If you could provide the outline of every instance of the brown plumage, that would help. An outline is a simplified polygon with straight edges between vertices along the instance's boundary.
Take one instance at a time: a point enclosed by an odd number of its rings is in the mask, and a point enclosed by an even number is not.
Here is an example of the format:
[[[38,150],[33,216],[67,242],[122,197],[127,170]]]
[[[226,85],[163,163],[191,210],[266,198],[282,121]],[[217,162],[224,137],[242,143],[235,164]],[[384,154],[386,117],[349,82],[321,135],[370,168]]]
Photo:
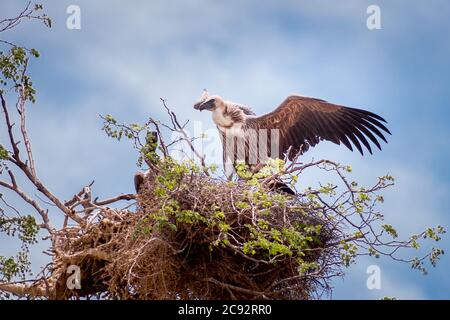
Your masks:
[[[390,134],[390,132],[383,123],[387,122],[383,118],[369,111],[337,105],[319,99],[294,95],[289,96],[273,112],[260,116],[255,116],[249,108],[236,103],[225,101],[220,96],[210,96],[205,90],[199,101],[194,105],[194,109],[213,111],[213,120],[221,133],[224,153],[224,160],[228,157],[234,162],[239,159],[252,166],[263,164],[267,161],[267,157],[274,158],[283,158],[289,150],[288,159],[292,160],[296,155],[303,153],[323,140],[330,141],[337,144],[343,144],[352,151],[354,147],[364,156],[364,148],[372,154],[372,143],[381,150],[379,139],[387,142],[383,132]],[[245,155],[238,156],[238,142],[240,138],[245,146]],[[261,147],[267,151],[267,156],[263,159],[260,151]],[[252,163],[251,158],[256,159]]]
[[[372,149],[368,139],[381,150],[381,146],[376,137],[388,142],[381,131],[390,132],[382,122],[386,122],[383,118],[369,111],[332,104],[320,99],[291,95],[279,107],[272,112],[262,116],[246,119],[246,128],[263,129],[280,129],[280,155],[285,153],[292,147],[288,156],[290,160],[300,152],[302,154],[323,140],[327,140],[338,144],[342,143],[349,149],[353,151],[352,143],[363,156],[363,145],[372,155]]]

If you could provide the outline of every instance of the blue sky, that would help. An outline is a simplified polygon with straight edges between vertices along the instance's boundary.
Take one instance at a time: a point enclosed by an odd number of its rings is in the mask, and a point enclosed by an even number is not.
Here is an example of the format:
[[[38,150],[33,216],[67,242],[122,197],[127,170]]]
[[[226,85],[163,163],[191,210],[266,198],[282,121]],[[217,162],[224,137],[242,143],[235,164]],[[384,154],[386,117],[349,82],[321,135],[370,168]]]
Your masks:
[[[42,55],[31,67],[39,101],[29,108],[29,125],[40,176],[65,200],[94,178],[96,191],[105,196],[132,191],[136,157],[128,144],[111,141],[102,134],[99,114],[111,113],[121,120],[133,122],[144,121],[148,116],[164,117],[159,98],[166,98],[175,111],[186,119],[212,124],[209,114],[195,112],[191,106],[204,88],[227,99],[247,104],[260,114],[272,109],[293,92],[316,97],[340,104],[368,109],[385,117],[393,134],[383,151],[364,158],[341,147],[323,143],[307,154],[307,158],[327,158],[354,166],[353,178],[368,184],[378,176],[390,173],[397,178],[396,186],[385,193],[386,202],[382,208],[388,222],[398,226],[401,235],[407,236],[430,225],[450,226],[450,125],[450,43],[448,39],[450,3],[444,0],[422,1],[383,1],[379,0],[313,1],[129,1],[41,1],[55,23],[51,31],[34,23],[24,23],[12,32],[1,34],[4,39],[39,49]],[[449,257],[445,254],[440,264],[425,277],[407,266],[384,259],[361,259],[343,279],[335,279],[333,298],[350,299],[377,299],[387,295],[401,298],[450,299]],[[382,273],[382,290],[367,290],[365,269],[372,264],[380,265]],[[66,7],[76,3],[81,9],[81,30],[66,29]],[[366,8],[372,4],[380,5],[382,30],[368,30]],[[0,3],[0,17],[13,16],[26,2],[7,0]],[[38,246],[32,256],[37,265],[42,260]],[[304,183],[317,183],[318,177],[309,177]],[[450,246],[446,236],[442,245],[449,252]]]

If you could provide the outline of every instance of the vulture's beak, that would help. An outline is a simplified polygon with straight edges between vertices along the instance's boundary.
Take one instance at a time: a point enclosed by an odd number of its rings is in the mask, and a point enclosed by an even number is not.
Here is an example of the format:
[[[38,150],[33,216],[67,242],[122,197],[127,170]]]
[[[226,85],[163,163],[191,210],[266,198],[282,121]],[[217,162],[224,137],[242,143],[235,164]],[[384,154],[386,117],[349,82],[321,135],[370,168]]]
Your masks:
[[[194,105],[194,109],[201,111],[206,110],[211,110],[213,107],[213,101],[209,100],[205,102],[200,102]]]
[[[202,111],[201,107],[202,103],[203,102],[199,102],[195,104],[194,107],[195,110],[199,110]]]

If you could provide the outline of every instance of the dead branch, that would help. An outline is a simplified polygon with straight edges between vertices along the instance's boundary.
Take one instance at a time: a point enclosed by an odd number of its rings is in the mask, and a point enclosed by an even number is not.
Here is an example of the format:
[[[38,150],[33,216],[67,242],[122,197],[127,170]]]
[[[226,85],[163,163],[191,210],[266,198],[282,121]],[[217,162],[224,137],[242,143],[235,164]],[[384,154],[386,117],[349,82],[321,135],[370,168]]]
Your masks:
[[[108,205],[123,200],[128,201],[137,199],[135,194],[123,194],[117,196],[102,200],[95,200],[93,203],[98,206],[103,206]]]
[[[8,134],[12,150],[12,158],[10,158],[11,162],[17,166],[35,187],[65,214],[77,223],[82,224],[85,222],[74,212],[64,205],[60,199],[58,198],[40,181],[35,172],[33,172],[34,169],[31,147],[26,147],[29,155],[30,162],[24,162],[22,160],[20,156],[20,151],[18,146],[20,141],[16,140],[13,130],[13,125],[11,122],[7,105],[4,95],[0,92],[0,97],[5,121],[7,126]],[[24,132],[24,136],[27,140],[27,145],[30,146],[27,133],[26,127],[23,125],[21,130]],[[21,118],[25,119],[25,110],[19,106],[19,110],[21,114]],[[30,163],[33,165],[33,167],[30,167]],[[22,97],[18,99],[25,99]]]
[[[53,234],[55,230],[50,221],[48,215],[48,211],[42,208],[38,203],[38,202],[31,197],[22,190],[20,188],[17,184],[13,173],[9,170],[8,172],[11,178],[12,182],[11,184],[0,180],[0,185],[14,192],[22,198],[25,202],[29,204],[38,212],[42,219],[46,230],[51,234]]]
[[[160,99],[162,102],[164,107],[169,115],[172,125],[171,127],[164,125],[166,127],[170,130],[181,134],[184,142],[186,142],[191,150],[194,154],[200,161],[201,165],[204,169],[206,168],[205,156],[200,154],[196,149],[193,144],[191,140],[184,129],[188,122],[181,126],[176,115],[167,105],[165,99],[161,98]],[[208,173],[208,171],[204,170],[205,173]]]

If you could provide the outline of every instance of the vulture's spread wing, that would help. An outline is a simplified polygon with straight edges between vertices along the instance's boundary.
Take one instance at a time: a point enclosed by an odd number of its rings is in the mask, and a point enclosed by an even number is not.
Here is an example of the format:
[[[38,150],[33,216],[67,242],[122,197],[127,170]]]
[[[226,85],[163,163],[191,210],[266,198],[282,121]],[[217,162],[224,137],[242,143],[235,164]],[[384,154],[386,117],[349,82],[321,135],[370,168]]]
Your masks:
[[[290,149],[289,160],[299,153],[303,153],[324,139],[338,144],[342,143],[348,148],[353,151],[352,143],[362,155],[364,145],[371,154],[372,152],[368,139],[373,142],[381,151],[380,143],[377,138],[387,142],[382,132],[391,133],[381,122],[387,122],[381,117],[371,112],[332,104],[319,99],[299,96],[290,96],[276,109],[272,112],[262,116],[247,119],[247,127],[258,129],[279,129],[279,155],[281,156]]]

